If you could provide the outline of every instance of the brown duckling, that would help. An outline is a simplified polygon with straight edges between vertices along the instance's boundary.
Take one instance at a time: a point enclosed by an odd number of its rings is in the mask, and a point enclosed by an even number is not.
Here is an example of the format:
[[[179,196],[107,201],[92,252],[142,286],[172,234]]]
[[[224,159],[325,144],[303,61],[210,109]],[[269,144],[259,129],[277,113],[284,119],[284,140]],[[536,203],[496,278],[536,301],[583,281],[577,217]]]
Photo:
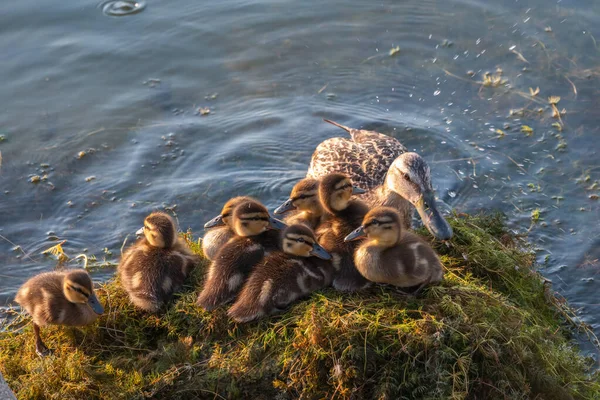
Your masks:
[[[417,292],[427,284],[440,282],[443,277],[442,264],[433,249],[423,240],[413,233],[402,230],[402,219],[398,211],[389,207],[377,207],[369,212],[365,217],[360,227],[346,237],[346,242],[366,237],[356,250],[354,259],[356,267],[363,276],[373,282],[389,284],[403,288],[418,287]]]
[[[287,227],[282,222],[270,216],[264,205],[254,200],[250,200],[238,205],[234,210],[231,223],[235,236],[226,243],[217,253],[209,268],[203,288],[197,299],[197,304],[206,310],[211,311],[219,306],[232,300],[236,295],[250,272],[255,265],[262,261],[265,255],[272,251],[279,250],[279,230]]]
[[[299,223],[303,223],[313,229],[316,229],[320,222],[324,212],[320,202],[318,194],[319,184],[318,180],[310,178],[305,178],[296,183],[291,192],[289,199],[282,204],[278,208],[274,210],[274,214],[287,214],[285,221],[288,225]]]
[[[176,224],[170,216],[161,212],[154,212],[145,218],[143,227],[137,233],[144,236],[126,251],[121,260],[117,269],[122,285],[129,295],[130,301],[137,307],[149,312],[157,312],[170,300],[172,296],[183,284],[189,273],[199,263],[199,257],[192,252],[183,239],[178,237]]]
[[[294,301],[315,291],[331,285],[333,277],[333,267],[330,261],[331,256],[318,244],[312,229],[302,224],[295,224],[285,229],[282,236],[282,251],[273,252],[252,270],[237,299],[234,304],[228,311],[228,315],[238,322],[248,322],[281,311]]]
[[[253,200],[249,197],[244,196],[240,196],[229,199],[222,208],[221,214],[207,222],[203,227],[208,230],[205,234],[202,240],[202,248],[204,256],[210,260],[214,259],[219,249],[233,237],[234,233],[231,227],[231,219],[234,208],[243,202]]]
[[[51,355],[51,350],[44,344],[40,336],[40,326],[52,325],[83,326],[93,323],[104,310],[94,293],[92,281],[88,273],[83,270],[70,270],[70,271],[42,273],[29,279],[18,291],[15,299],[31,316],[33,320],[33,325],[36,342],[36,353],[41,356]]]
[[[367,286],[368,282],[356,269],[354,265],[353,256],[356,244],[344,242],[344,238],[358,226],[360,225],[368,210],[367,206],[360,200],[351,199],[352,195],[363,193],[362,189],[354,187],[347,176],[339,173],[332,173],[323,177],[320,182],[319,189],[319,197],[321,205],[327,214],[317,230],[317,238],[326,251],[332,254],[334,267],[336,271],[334,278],[333,285],[336,289],[344,291],[352,291],[361,289]]]

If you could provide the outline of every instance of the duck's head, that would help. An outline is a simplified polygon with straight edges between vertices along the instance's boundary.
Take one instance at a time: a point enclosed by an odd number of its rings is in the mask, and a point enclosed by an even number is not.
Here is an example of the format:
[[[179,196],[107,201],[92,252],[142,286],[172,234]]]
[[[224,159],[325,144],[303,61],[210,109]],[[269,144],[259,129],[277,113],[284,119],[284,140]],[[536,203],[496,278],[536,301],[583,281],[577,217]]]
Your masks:
[[[452,228],[443,217],[437,208],[435,197],[431,181],[430,168],[424,159],[416,153],[408,152],[397,157],[389,169],[386,177],[385,184],[387,189],[396,193],[414,205],[427,229],[439,240],[447,240],[451,238],[453,234]]]
[[[402,231],[401,224],[401,217],[399,213],[396,209],[388,207],[376,207],[367,213],[363,220],[362,225],[348,235],[344,240],[346,242],[363,238],[366,238],[374,244],[386,248],[394,246],[400,241]]]
[[[254,200],[246,201],[238,205],[233,212],[231,224],[233,231],[239,236],[256,236],[270,229],[282,230],[287,226],[284,223],[270,216],[265,206],[259,202]]]
[[[239,196],[230,199],[225,203],[222,209],[220,214],[209,221],[205,223],[204,228],[208,229],[219,226],[231,226],[231,220],[233,212],[236,206],[244,202],[253,200],[252,198],[245,196]]]
[[[366,192],[363,189],[353,186],[351,180],[346,175],[338,173],[331,173],[321,178],[319,185],[319,197],[321,205],[328,212],[333,213],[346,209],[353,194],[361,194]]]
[[[323,248],[319,245],[312,230],[307,226],[300,224],[294,224],[285,229],[282,236],[282,247],[284,252],[290,254],[301,257],[310,257],[314,256],[322,259],[329,260],[331,259],[331,255]]]
[[[276,214],[282,214],[288,211],[295,209],[313,214],[321,214],[322,209],[319,200],[318,192],[319,188],[319,181],[311,178],[306,178],[299,181],[293,188],[288,200],[278,207],[274,212]]]
[[[144,221],[144,226],[135,233],[139,235],[143,234],[150,245],[160,248],[169,248],[173,246],[177,239],[177,230],[174,220],[168,215],[161,212],[154,212],[146,217]]]
[[[63,291],[65,296],[69,302],[79,304],[88,304],[94,312],[100,315],[104,312],[104,309],[98,300],[94,292],[92,280],[87,272],[83,270],[74,270],[69,272],[64,276],[63,283]]]

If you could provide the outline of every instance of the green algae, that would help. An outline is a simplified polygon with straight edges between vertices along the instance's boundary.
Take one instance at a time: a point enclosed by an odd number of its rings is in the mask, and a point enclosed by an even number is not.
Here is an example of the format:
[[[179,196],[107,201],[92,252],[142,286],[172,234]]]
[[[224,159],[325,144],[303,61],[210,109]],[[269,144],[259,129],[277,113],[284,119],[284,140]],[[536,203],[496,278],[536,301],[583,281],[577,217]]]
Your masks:
[[[0,334],[0,371],[20,399],[62,398],[71,399],[167,398],[171,399],[220,398],[286,399],[297,398],[436,399],[440,398],[577,399],[600,398],[600,381],[591,360],[581,355],[573,338],[574,329],[586,330],[564,300],[553,293],[547,280],[533,269],[534,256],[522,239],[510,233],[499,216],[459,216],[448,219],[455,233],[450,243],[434,243],[447,270],[443,284],[428,288],[416,298],[399,293],[391,287],[375,286],[361,293],[343,294],[330,289],[313,294],[308,300],[297,303],[280,316],[247,325],[237,325],[228,319],[224,308],[210,314],[197,308],[195,301],[207,264],[202,264],[162,316],[144,314],[132,308],[116,279],[103,284],[97,291],[107,311],[95,325],[81,329],[53,327],[41,331],[46,343],[56,354],[43,360],[35,354],[32,330],[26,316],[18,314]],[[189,232],[186,237],[196,252],[201,250]]]

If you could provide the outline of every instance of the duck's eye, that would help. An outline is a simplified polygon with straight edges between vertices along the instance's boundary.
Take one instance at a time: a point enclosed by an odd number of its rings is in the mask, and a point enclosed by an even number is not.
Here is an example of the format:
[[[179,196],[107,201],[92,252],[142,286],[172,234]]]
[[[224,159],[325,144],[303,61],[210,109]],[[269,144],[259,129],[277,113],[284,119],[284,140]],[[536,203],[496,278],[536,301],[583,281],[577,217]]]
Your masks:
[[[299,238],[295,240],[299,243],[304,243],[306,242],[305,239],[301,238]]]
[[[411,182],[411,179],[409,175],[404,173],[402,173],[403,178],[407,181],[410,182]]]

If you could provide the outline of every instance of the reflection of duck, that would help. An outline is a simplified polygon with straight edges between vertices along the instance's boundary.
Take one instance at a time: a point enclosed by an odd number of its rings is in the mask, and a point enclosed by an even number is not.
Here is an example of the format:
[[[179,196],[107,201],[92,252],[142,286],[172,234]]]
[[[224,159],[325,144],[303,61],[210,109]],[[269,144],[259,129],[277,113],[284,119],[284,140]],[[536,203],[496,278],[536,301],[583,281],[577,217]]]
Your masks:
[[[266,257],[261,263],[254,268],[233,306],[229,309],[228,313],[236,322],[246,322],[272,314],[282,310],[294,301],[315,291],[330,285],[333,277],[333,267],[329,261],[331,257],[317,242],[313,231],[307,226],[300,224],[295,224],[285,229],[282,236],[282,251],[275,252]]]
[[[124,254],[117,269],[123,286],[129,295],[130,301],[137,307],[149,312],[156,312],[169,301],[172,296],[183,284],[189,272],[199,261],[199,257],[193,254],[183,239],[178,237],[176,226],[170,215],[155,211],[144,219],[144,227],[137,232],[139,234],[143,233],[144,237],[140,239],[130,248]]]
[[[232,228],[235,234],[217,253],[209,268],[203,288],[197,299],[197,303],[206,310],[210,311],[223,304],[233,299],[243,284],[246,277],[255,265],[263,260],[265,253],[279,249],[279,232],[274,231],[286,227],[283,223],[271,217],[264,205],[254,200],[250,200],[238,205],[233,212],[231,223]]]
[[[99,314],[105,312],[94,293],[92,281],[88,273],[83,270],[71,270],[73,271],[43,273],[29,279],[18,291],[15,300],[32,316],[34,332],[36,341],[36,353],[41,356],[49,355],[51,352],[42,341],[39,331],[39,326],[54,325],[81,326],[93,323]]]
[[[231,229],[231,217],[235,207],[245,201],[252,200],[251,198],[243,196],[240,196],[229,199],[222,208],[221,214],[207,222],[204,226],[205,229],[209,229],[204,236],[202,240],[202,248],[204,256],[210,260],[213,260],[220,248],[230,239],[234,236],[234,232]]]
[[[366,286],[368,282],[355,268],[353,258],[355,244],[343,242],[345,237],[360,225],[368,210],[366,205],[360,200],[351,199],[351,195],[364,193],[363,190],[352,186],[349,178],[342,174],[334,173],[322,177],[319,187],[319,196],[321,204],[326,213],[324,220],[317,229],[317,236],[320,243],[333,257],[333,265],[336,270],[333,285],[336,289],[344,291],[352,291],[360,289]]]
[[[402,231],[401,217],[397,210],[389,207],[378,207],[368,212],[360,227],[346,237],[346,241],[367,237],[356,250],[354,260],[357,268],[363,276],[373,282],[389,284],[404,288],[417,286],[422,287],[427,284],[441,281],[443,274],[442,266],[438,257],[432,248],[418,236],[406,231]]]
[[[319,200],[318,192],[319,186],[319,181],[311,178],[305,178],[296,183],[291,192],[289,199],[277,208],[273,213],[278,214],[289,213],[290,215],[285,217],[285,222],[290,225],[298,223],[302,223],[313,229],[316,229],[321,220],[323,213],[323,209]],[[293,210],[294,212],[289,212]]]
[[[337,137],[328,139],[319,144],[313,154],[307,176],[315,179],[332,172],[346,173],[355,185],[367,191],[363,198],[370,207],[381,206],[391,206],[400,212],[403,228],[409,228],[411,224],[412,206],[416,208],[424,224],[437,239],[446,240],[452,237],[452,230],[437,208],[431,181],[430,169],[424,159],[417,154],[410,152],[396,139],[374,131],[353,129],[328,120],[324,120],[343,129],[350,133],[351,139]]]

